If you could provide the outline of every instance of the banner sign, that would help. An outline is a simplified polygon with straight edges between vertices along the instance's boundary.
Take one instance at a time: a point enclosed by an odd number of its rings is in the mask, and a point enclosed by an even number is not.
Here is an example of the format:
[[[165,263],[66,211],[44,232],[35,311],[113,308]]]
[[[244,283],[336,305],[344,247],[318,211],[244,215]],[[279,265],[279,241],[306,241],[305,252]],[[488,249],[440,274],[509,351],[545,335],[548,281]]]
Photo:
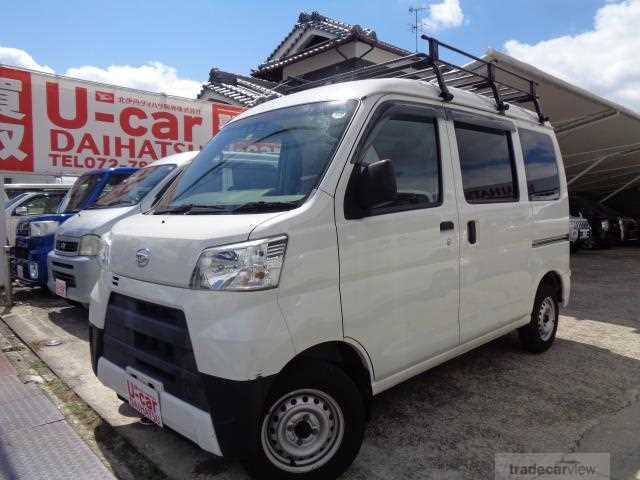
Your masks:
[[[36,72],[0,66],[0,171],[60,175],[78,175],[91,169],[124,166],[142,167],[162,157],[180,152],[201,149],[217,131],[235,115],[243,111],[243,107],[187,99],[99,84]]]

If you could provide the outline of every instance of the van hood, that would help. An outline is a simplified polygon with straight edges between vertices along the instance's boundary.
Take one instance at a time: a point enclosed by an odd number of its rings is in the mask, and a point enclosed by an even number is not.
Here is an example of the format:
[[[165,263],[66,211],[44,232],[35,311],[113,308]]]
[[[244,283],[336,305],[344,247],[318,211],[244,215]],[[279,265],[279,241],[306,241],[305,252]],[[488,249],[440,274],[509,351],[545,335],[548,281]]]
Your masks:
[[[249,236],[253,229],[261,223],[281,214],[282,211],[256,214],[216,215],[167,215],[137,214],[118,222],[111,231],[110,270],[115,274],[152,283],[183,287],[188,287],[197,261],[201,253],[205,248],[249,240]],[[148,263],[144,266],[139,266],[136,259],[136,253],[141,250],[145,250],[148,256]]]
[[[113,224],[119,220],[136,212],[139,206],[135,205],[126,207],[84,210],[78,213],[62,225],[59,229],[57,233],[68,237],[80,237],[87,234],[94,234],[101,235],[110,229]]]

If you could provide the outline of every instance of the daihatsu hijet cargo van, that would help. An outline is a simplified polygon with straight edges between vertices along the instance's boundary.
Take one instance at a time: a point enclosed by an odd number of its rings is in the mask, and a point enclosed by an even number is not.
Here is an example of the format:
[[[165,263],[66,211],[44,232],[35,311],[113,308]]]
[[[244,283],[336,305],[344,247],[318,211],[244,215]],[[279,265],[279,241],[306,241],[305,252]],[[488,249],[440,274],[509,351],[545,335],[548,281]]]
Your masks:
[[[103,245],[103,274],[93,293],[90,311],[92,360],[98,378],[145,416],[184,435],[213,454],[244,459],[255,477],[333,479],[348,467],[359,451],[371,398],[398,383],[517,328],[526,350],[539,353],[551,347],[557,332],[559,306],[569,299],[570,280],[567,188],[560,153],[552,128],[531,112],[515,106],[499,115],[491,99],[452,87],[453,99],[443,102],[438,85],[409,79],[377,79],[336,84],[296,93],[261,104],[236,117],[219,132],[171,187],[153,211],[117,222]],[[256,152],[254,161],[247,161],[247,152]]]
[[[109,193],[99,198],[94,204],[78,213],[58,228],[55,235],[54,249],[48,254],[48,288],[55,294],[87,306],[90,301],[90,293],[98,278],[100,267],[97,258],[100,245],[100,237],[110,230],[111,226],[121,219],[150,209],[160,197],[168,185],[175,177],[195,156],[198,152],[183,152],[158,160],[139,170],[114,187]]]

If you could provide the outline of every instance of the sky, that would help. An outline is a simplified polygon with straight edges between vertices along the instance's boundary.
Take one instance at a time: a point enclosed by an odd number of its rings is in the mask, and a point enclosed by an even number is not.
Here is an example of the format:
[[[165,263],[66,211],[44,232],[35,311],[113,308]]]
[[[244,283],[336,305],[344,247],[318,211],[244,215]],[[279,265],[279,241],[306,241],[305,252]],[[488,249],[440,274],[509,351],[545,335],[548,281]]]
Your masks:
[[[245,75],[262,62],[293,27],[301,11],[317,11],[324,15],[375,30],[379,39],[413,50],[416,42],[409,26],[414,19],[409,7],[423,8],[419,16],[421,31],[479,55],[491,46],[550,73],[640,112],[640,0],[318,0],[314,1],[236,0],[232,1],[202,0],[169,1],[113,0],[106,2],[31,0],[27,2],[13,2],[11,8],[0,8],[0,63],[148,90],[195,98],[212,67]]]

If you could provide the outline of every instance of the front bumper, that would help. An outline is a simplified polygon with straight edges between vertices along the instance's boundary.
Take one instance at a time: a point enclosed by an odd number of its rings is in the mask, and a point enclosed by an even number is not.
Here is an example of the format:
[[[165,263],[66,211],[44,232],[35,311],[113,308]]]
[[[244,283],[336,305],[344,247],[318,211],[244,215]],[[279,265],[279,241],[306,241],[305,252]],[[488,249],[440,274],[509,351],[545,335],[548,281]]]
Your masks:
[[[251,446],[249,439],[255,438],[267,395],[276,376],[264,377],[249,381],[233,381],[199,373],[199,388],[205,396],[206,410],[191,404],[166,391],[168,385],[174,389],[176,384],[165,385],[161,380],[162,375],[149,369],[149,365],[153,362],[153,358],[141,351],[134,353],[125,364],[118,365],[107,358],[105,351],[111,350],[105,346],[105,331],[90,324],[90,355],[93,370],[102,383],[115,391],[123,398],[128,399],[127,379],[129,375],[126,370],[130,367],[164,386],[163,391],[159,392],[161,412],[163,424],[191,440],[203,449],[215,455],[231,458],[247,458]],[[174,368],[179,377],[179,368]]]
[[[29,286],[46,286],[46,276],[47,274],[46,263],[41,259],[34,260],[14,257],[11,262],[12,268],[12,277],[18,280],[22,284]]]
[[[48,288],[55,294],[55,280],[58,279],[65,281],[66,285],[66,298],[88,305],[90,301],[91,292],[100,274],[100,266],[96,257],[78,256],[68,256],[57,254],[54,250],[48,254]]]
[[[215,455],[221,456],[222,454],[209,413],[199,409],[165,392],[159,393],[163,424],[191,440],[203,449]],[[98,359],[97,376],[104,385],[112,389],[124,398],[128,397],[127,381],[128,375],[126,371],[112,363],[103,357]]]

